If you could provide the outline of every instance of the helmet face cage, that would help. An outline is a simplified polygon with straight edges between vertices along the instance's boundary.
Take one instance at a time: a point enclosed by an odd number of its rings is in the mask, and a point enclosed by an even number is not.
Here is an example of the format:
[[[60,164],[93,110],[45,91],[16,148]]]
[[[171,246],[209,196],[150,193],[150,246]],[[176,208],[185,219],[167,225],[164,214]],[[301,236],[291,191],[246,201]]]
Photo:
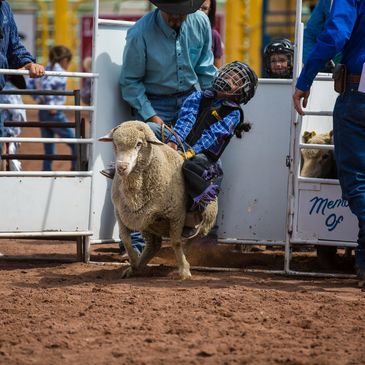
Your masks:
[[[213,90],[220,93],[233,100],[241,104],[242,103],[246,104],[254,95],[257,87],[257,77],[254,71],[247,65],[241,62],[236,61],[228,64],[220,68],[216,77],[213,82]]]
[[[292,77],[293,66],[294,52],[294,48],[291,42],[287,39],[283,38],[284,39],[278,39],[273,41],[267,45],[264,51],[264,58],[265,70],[267,74],[271,77],[281,77],[288,78]],[[281,74],[273,73],[271,67],[271,54],[283,54],[287,57],[288,63],[288,68],[285,72]]]

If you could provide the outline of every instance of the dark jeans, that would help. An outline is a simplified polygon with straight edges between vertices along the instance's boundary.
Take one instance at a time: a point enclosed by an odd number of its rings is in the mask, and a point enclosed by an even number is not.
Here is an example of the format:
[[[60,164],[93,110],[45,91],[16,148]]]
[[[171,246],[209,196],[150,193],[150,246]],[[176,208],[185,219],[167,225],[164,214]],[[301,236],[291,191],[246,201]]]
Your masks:
[[[334,127],[334,141],[336,162],[343,198],[348,200],[351,211],[357,216],[359,224],[358,245],[355,251],[355,255],[356,267],[365,269],[365,93],[357,92],[358,86],[357,82],[353,84],[349,83],[344,93],[338,96],[335,106],[333,115]]]
[[[142,251],[145,245],[144,241],[140,232],[136,231],[135,231],[130,234],[132,242],[132,247],[140,254]],[[121,242],[119,243],[120,253],[122,254],[126,253],[126,251],[123,243]]]

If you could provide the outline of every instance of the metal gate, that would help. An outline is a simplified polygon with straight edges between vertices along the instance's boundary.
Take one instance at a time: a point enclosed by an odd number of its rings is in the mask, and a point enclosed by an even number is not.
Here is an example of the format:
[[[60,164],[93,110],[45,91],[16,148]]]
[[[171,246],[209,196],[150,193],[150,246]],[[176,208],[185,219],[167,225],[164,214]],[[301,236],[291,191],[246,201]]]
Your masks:
[[[78,259],[88,261],[88,237],[92,235],[91,222],[91,213],[92,171],[0,171],[0,199],[1,203],[0,216],[0,237],[18,238],[47,237],[75,237],[77,241],[77,253]],[[87,165],[91,166],[93,151],[93,138],[45,138],[1,137],[0,143],[18,142],[23,143],[72,143],[80,145],[89,145],[89,151]],[[54,109],[58,110],[87,111],[94,112],[94,106],[60,105],[10,104],[0,104],[0,108],[44,110]],[[83,78],[88,77],[96,79],[98,75],[90,73],[66,72],[57,72],[47,71],[46,76],[50,77],[54,76],[73,77]],[[15,74],[28,75],[28,71],[12,70],[0,70],[4,74]],[[95,123],[94,117],[91,124]]]

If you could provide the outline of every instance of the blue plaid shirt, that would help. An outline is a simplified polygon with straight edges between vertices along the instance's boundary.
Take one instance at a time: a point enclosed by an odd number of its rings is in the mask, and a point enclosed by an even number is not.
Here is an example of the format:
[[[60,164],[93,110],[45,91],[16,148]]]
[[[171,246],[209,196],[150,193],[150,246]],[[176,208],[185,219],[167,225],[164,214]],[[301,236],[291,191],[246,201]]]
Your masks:
[[[20,68],[26,64],[32,62],[36,62],[32,55],[28,52],[21,42],[18,34],[17,27],[14,20],[12,11],[8,3],[8,2],[4,1],[0,1],[0,24],[2,33],[2,37],[0,37],[0,68],[7,69],[9,68],[14,69]],[[0,74],[0,89],[4,89],[5,81],[4,75]]]
[[[233,135],[235,129],[240,121],[240,113],[237,109],[233,111],[220,120],[210,126],[210,128],[205,130],[192,148],[196,154],[202,153],[203,151],[211,149],[214,150],[220,145],[220,141],[228,136]],[[212,97],[211,91],[206,91],[204,92],[198,91],[191,94],[185,101],[179,113],[178,119],[174,127],[174,130],[183,143],[193,127],[196,121],[199,109],[200,103],[204,94]],[[213,107],[218,107],[222,105],[229,105],[235,107],[239,106],[239,105],[231,101],[223,99],[215,99],[212,104]],[[179,144],[175,136],[173,134],[169,140],[179,145]]]
[[[60,76],[43,76],[42,78],[32,79],[28,79],[27,87],[31,89],[46,90],[51,90],[62,91],[66,90],[67,78]],[[61,95],[34,95],[33,99],[37,101],[38,104],[57,105],[62,105],[66,102],[66,97]],[[63,72],[65,71],[57,62],[53,67],[49,63],[45,69],[47,71]]]

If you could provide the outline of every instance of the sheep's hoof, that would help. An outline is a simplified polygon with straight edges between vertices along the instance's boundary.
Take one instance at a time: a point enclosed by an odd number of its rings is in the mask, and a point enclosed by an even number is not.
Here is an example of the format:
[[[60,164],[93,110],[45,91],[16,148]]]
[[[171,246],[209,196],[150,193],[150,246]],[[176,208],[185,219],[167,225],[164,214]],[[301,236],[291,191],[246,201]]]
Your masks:
[[[123,280],[125,278],[129,278],[133,276],[134,276],[134,271],[132,267],[129,267],[122,272],[122,276]]]
[[[191,279],[192,275],[191,276],[190,270],[183,270],[180,272],[180,276],[181,280],[186,280]]]

